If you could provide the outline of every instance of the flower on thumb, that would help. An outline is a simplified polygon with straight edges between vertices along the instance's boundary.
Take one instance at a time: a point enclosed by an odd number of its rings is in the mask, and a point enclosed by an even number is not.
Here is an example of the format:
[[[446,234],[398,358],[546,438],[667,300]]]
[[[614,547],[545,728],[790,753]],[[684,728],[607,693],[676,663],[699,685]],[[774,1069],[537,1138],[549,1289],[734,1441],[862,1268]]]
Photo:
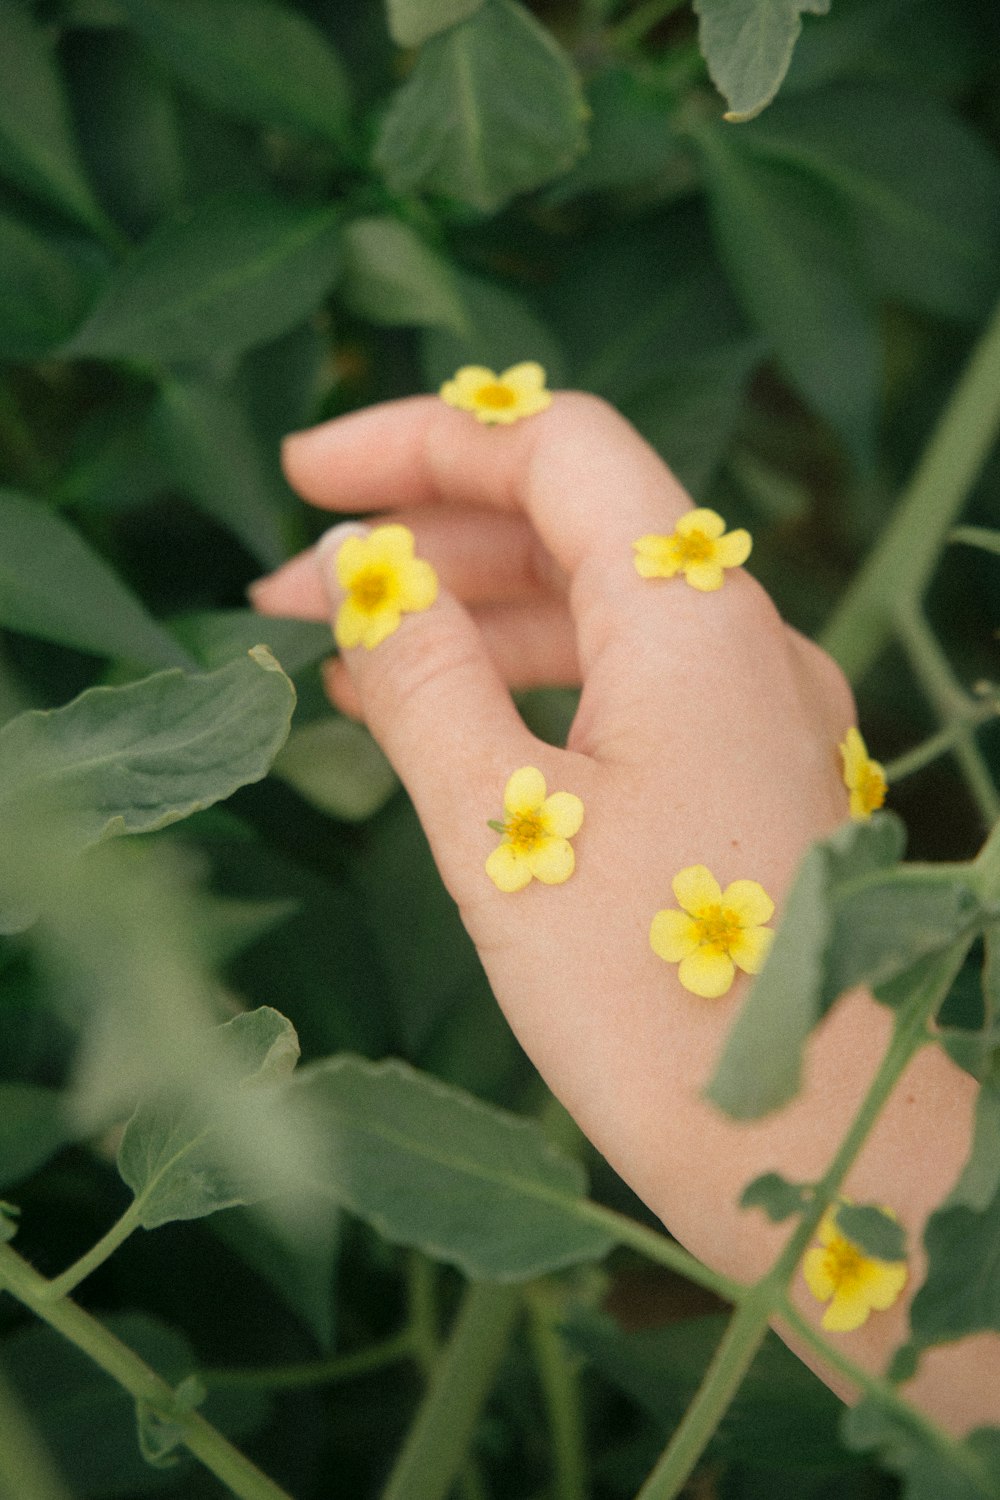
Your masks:
[[[334,635],[339,648],[348,649],[359,646],[373,649],[398,629],[403,613],[424,611],[434,603],[438,592],[438,579],[431,564],[414,556],[414,533],[400,523],[376,526],[368,535],[349,534],[338,548],[334,562],[337,582],[344,595],[334,621]]]
[[[522,767],[509,777],[504,792],[504,821],[490,822],[490,827],[503,835],[502,842],[493,850],[485,864],[486,873],[501,891],[514,892],[524,888],[533,878],[550,885],[563,883],[573,874],[576,857],[569,840],[579,831],[585,810],[581,799],[568,791],[547,795],[545,778],[535,767]]]

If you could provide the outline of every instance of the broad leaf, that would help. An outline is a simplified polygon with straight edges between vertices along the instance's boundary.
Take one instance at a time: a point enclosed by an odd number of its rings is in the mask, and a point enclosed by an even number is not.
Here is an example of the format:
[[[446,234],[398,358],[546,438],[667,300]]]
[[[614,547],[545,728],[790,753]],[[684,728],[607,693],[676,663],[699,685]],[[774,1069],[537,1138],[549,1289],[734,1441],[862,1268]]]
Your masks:
[[[390,35],[400,47],[418,47],[430,37],[473,14],[485,0],[386,0]]]
[[[172,1093],[141,1103],[125,1128],[118,1154],[118,1171],[132,1191],[138,1222],[149,1230],[170,1221],[200,1217],[226,1207],[253,1202],[274,1185],[250,1169],[250,1152],[238,1149],[241,1140],[252,1140],[257,1110],[273,1112],[274,1088],[289,1077],[299,1057],[298,1039],[289,1020],[267,1007],[239,1016],[220,1027],[211,1042],[219,1075],[217,1089],[192,1099]]]
[[[905,1230],[901,1224],[877,1206],[851,1203],[841,1203],[836,1210],[836,1224],[840,1232],[867,1255],[883,1261],[900,1261],[907,1258]]]
[[[36,359],[67,339],[86,313],[98,281],[97,266],[89,265],[77,250],[53,238],[45,236],[21,220],[0,213],[0,286],[4,287],[0,303],[0,360]]]
[[[75,1136],[74,1124],[67,1118],[61,1093],[53,1089],[31,1084],[0,1083],[0,1190],[28,1177]]]
[[[845,1442],[854,1450],[875,1453],[883,1465],[902,1478],[904,1500],[993,1500],[1000,1489],[1000,1431],[993,1427],[974,1430],[963,1442],[930,1441],[924,1419],[907,1417],[904,1408],[881,1405],[876,1397],[869,1396],[845,1413],[842,1430]]]
[[[291,1091],[294,1113],[303,1115],[325,1147],[304,1172],[314,1188],[369,1222],[391,1241],[419,1247],[432,1256],[456,1264],[471,1278],[508,1282],[531,1278],[567,1265],[601,1258],[612,1247],[612,1235],[586,1218],[582,1170],[551,1147],[537,1125],[485,1105],[469,1095],[395,1061],[375,1064],[344,1055],[303,1069]]]
[[[34,21],[26,5],[7,2],[0,6],[0,171],[21,188],[102,234],[110,229],[84,175],[71,128],[69,112],[46,30]]]
[[[422,345],[423,367],[428,387],[435,390],[464,364],[483,364],[499,372],[526,359],[537,361],[546,371],[549,387],[564,385],[567,378],[566,358],[557,337],[525,300],[513,289],[458,271],[455,277],[466,323],[463,334],[440,325],[425,334]]]
[[[71,524],[39,502],[10,491],[0,490],[0,625],[98,655],[120,658],[148,667],[191,665],[191,658],[165,628],[161,628],[98,553],[93,550]]]
[[[1000,1331],[1000,1189],[980,1212],[963,1205],[945,1206],[932,1214],[925,1229],[924,1244],[928,1259],[928,1272],[911,1305],[911,1327],[914,1344],[923,1345],[945,1342],[985,1330]]]
[[[457,281],[448,261],[431,249],[410,226],[389,215],[354,220],[344,231],[345,264],[342,295],[347,306],[361,317],[387,325],[441,326],[461,335],[468,333],[468,320]]]
[[[801,29],[802,12],[823,16],[830,9],[830,0],[694,0],[694,10],[700,16],[699,41],[711,78],[728,102],[728,121],[748,120],[765,108],[774,97],[786,73]]]
[[[202,201],[189,216],[163,224],[115,274],[88,319],[63,351],[68,357],[157,361],[213,360],[264,343],[298,324],[314,312],[337,279],[342,259],[339,215],[329,207],[294,205],[262,193],[250,196],[232,191]]]
[[[257,1210],[237,1206],[212,1217],[211,1226],[216,1235],[250,1268],[259,1275],[311,1333],[324,1350],[329,1350],[333,1342],[336,1275],[344,1217],[336,1206],[320,1216],[311,1212],[307,1234],[300,1236],[281,1235]],[[298,1205],[293,1205],[287,1218],[294,1220]]]
[[[1000,1077],[996,1066],[983,1082],[977,1094],[973,1143],[962,1173],[947,1200],[947,1207],[964,1206],[975,1212],[984,1212],[1000,1192]]]
[[[773,1223],[777,1223],[802,1212],[807,1207],[811,1197],[810,1189],[804,1185],[792,1183],[776,1172],[768,1172],[758,1177],[746,1186],[740,1198],[740,1206],[746,1209],[757,1207],[762,1209]]]
[[[585,108],[580,84],[566,55],[531,15],[513,0],[487,0],[470,18],[431,38],[421,49],[412,74],[396,95],[383,122],[376,148],[376,161],[394,192],[421,191],[446,195],[488,214],[567,169],[584,148]]]
[[[222,666],[252,649],[258,643],[264,643],[291,677],[332,653],[331,627],[321,622],[266,616],[248,609],[197,612],[171,620],[171,629],[181,643],[204,668],[210,669]]]
[[[273,766],[273,774],[293,787],[312,804],[333,817],[349,821],[363,821],[379,810],[398,787],[398,779],[388,760],[364,727],[346,718],[326,717],[293,730]]]
[[[242,119],[286,127],[342,145],[347,130],[348,92],[344,67],[324,36],[302,15],[290,7],[261,0],[163,0],[121,0],[127,16],[152,51],[176,78],[211,104]]]

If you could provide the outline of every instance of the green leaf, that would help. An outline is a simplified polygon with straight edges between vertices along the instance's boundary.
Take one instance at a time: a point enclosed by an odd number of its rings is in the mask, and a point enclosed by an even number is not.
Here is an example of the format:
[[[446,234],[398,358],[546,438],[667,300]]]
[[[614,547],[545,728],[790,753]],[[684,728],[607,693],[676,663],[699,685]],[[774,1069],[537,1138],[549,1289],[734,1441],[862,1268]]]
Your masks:
[[[156,361],[214,360],[268,341],[307,318],[327,295],[339,274],[342,256],[340,218],[333,208],[288,203],[268,195],[229,192],[204,200],[186,217],[162,225],[114,275],[90,316],[62,351],[67,357]]]
[[[418,47],[429,38],[472,15],[483,4],[485,0],[387,0],[389,30],[393,40],[401,47]]]
[[[1000,1079],[995,1064],[992,1074],[983,1081],[976,1099],[974,1132],[971,1150],[960,1177],[948,1197],[946,1207],[963,1206],[975,1212],[985,1211],[1000,1191]]]
[[[988,312],[1000,287],[1000,162],[969,127],[926,95],[862,84],[844,84],[782,101],[739,137],[741,145],[757,156],[803,171],[829,187],[850,217],[852,234],[871,282],[883,296],[947,317],[975,319]]]
[[[378,811],[398,788],[399,782],[391,765],[366,728],[346,718],[328,717],[293,730],[272,768],[275,775],[295,788],[306,800],[333,817],[349,821],[364,821]]]
[[[0,284],[5,288],[0,304],[0,360],[37,359],[65,340],[85,315],[98,281],[97,270],[71,247],[52,237],[46,237],[25,222],[0,213]]]
[[[564,1266],[604,1257],[614,1238],[585,1217],[583,1173],[576,1163],[556,1153],[536,1124],[497,1110],[396,1060],[375,1064],[343,1055],[302,1069],[291,1092],[294,1110],[311,1124],[324,1147],[306,1173],[314,1189],[367,1220],[392,1242],[416,1246],[432,1256],[458,1265],[470,1278],[508,1282],[531,1278]]]
[[[163,65],[180,81],[212,105],[239,118],[284,127],[342,145],[347,132],[348,86],[342,63],[322,34],[299,12],[266,0],[193,0],[121,0],[130,22]]]
[[[840,202],[825,183],[797,168],[755,156],[742,136],[721,126],[696,128],[692,137],[699,148],[719,252],[747,313],[771,345],[778,363],[805,400],[838,431],[859,464],[871,463],[880,384],[878,333],[872,300],[858,258],[851,225]]]
[[[440,325],[424,335],[422,343],[422,364],[427,385],[434,391],[459,368],[467,364],[483,364],[499,372],[524,360],[535,360],[545,368],[549,387],[564,385],[567,378],[566,357],[555,334],[532,309],[528,302],[513,289],[463,272],[456,272],[455,277],[466,321],[465,331],[460,333]]]
[[[39,805],[66,817],[68,842],[79,849],[111,835],[147,832],[165,826],[230,795],[239,786],[262,778],[286,736],[294,703],[293,686],[262,647],[212,674],[188,675],[174,669],[126,686],[91,688],[61,710],[24,712],[0,730],[0,827],[10,827]]]
[[[811,1200],[812,1195],[810,1185],[792,1183],[776,1172],[768,1172],[754,1179],[744,1190],[740,1198],[740,1206],[746,1209],[760,1207],[772,1222],[778,1223],[794,1215],[802,1213]]]
[[[889,1407],[870,1395],[845,1413],[842,1430],[846,1444],[859,1452],[875,1452],[883,1465],[904,1480],[904,1500],[994,1500],[1000,1488],[1000,1432],[995,1428],[977,1428],[962,1442],[942,1437],[932,1442],[923,1419],[915,1412],[911,1418],[902,1406]]]
[[[655,181],[658,185],[673,168],[679,173],[682,143],[673,123],[674,93],[663,86],[656,76],[637,72],[634,68],[613,65],[604,68],[587,82],[588,149],[572,168],[545,192],[546,203],[563,204],[584,194],[624,189]]]
[[[37,501],[8,490],[0,490],[0,625],[102,656],[120,658],[148,667],[191,665],[191,659],[166,629],[160,626],[108,565],[66,520]]]
[[[63,1097],[59,1091],[34,1084],[0,1083],[0,1188],[5,1188],[29,1177],[53,1155],[75,1137],[76,1132],[64,1109]]]
[[[0,1199],[0,1244],[9,1243],[16,1235],[19,1225],[20,1209],[16,1206]]]
[[[786,73],[801,29],[801,13],[825,15],[830,7],[830,0],[694,0],[694,9],[700,18],[699,41],[712,80],[730,105],[726,117],[730,121],[748,120],[763,110],[775,96]]]
[[[148,1229],[176,1220],[197,1218],[229,1206],[254,1202],[267,1188],[246,1168],[248,1158],[233,1151],[237,1132],[253,1131],[255,1103],[272,1104],[266,1094],[289,1077],[299,1057],[299,1045],[293,1026],[284,1016],[264,1006],[256,1011],[237,1016],[219,1028],[214,1040],[217,1060],[225,1070],[214,1095],[193,1100],[171,1094],[142,1103],[126,1125],[117,1158],[119,1172],[134,1194],[134,1210],[140,1225]]]
[[[901,1224],[878,1206],[849,1203],[840,1203],[836,1210],[836,1224],[841,1233],[868,1256],[885,1261],[903,1261],[907,1256],[905,1230]]]
[[[0,169],[13,183],[102,235],[110,228],[86,180],[72,133],[68,108],[46,30],[35,22],[25,6],[16,2],[0,5]]]
[[[333,1342],[335,1286],[344,1217],[336,1207],[323,1214],[310,1213],[307,1234],[296,1236],[278,1233],[256,1210],[234,1207],[212,1217],[211,1227],[221,1240],[250,1268],[259,1275],[314,1336],[323,1349],[329,1350]],[[287,1217],[294,1223],[294,1206]]]
[[[259,642],[266,645],[288,676],[292,677],[332,653],[330,625],[319,622],[261,615],[251,609],[195,612],[171,620],[171,631],[203,668],[213,669],[243,655]]]
[[[928,1259],[928,1272],[911,1305],[911,1326],[914,1343],[923,1346],[952,1340],[984,1330],[1000,1331],[1000,1190],[980,1212],[961,1204],[942,1207],[932,1214],[925,1229],[924,1244]]]
[[[384,119],[374,157],[393,192],[423,191],[448,196],[489,214],[518,194],[532,190],[568,168],[584,148],[585,107],[579,81],[565,53],[523,7],[510,0],[487,0],[470,18],[431,38],[421,49],[412,74],[396,95]]]
[[[457,281],[448,261],[431,249],[410,226],[389,215],[353,220],[344,231],[345,268],[341,294],[346,304],[357,316],[390,326],[401,325],[442,326],[461,336],[468,333],[468,320]]]
[[[165,468],[200,508],[238,537],[251,555],[268,569],[276,568],[287,556],[281,522],[291,496],[282,478],[276,454],[265,452],[242,406],[227,390],[204,379],[165,379],[151,417],[151,437]]]

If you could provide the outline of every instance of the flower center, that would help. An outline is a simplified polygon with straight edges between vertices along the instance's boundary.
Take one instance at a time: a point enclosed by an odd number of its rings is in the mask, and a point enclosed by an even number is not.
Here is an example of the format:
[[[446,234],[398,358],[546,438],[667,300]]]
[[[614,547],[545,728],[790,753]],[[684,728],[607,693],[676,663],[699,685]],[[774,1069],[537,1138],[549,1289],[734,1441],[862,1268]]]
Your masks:
[[[505,833],[507,839],[517,853],[529,853],[545,835],[540,815],[533,812],[517,813],[506,822]]]
[[[688,533],[675,535],[675,544],[677,557],[682,566],[710,560],[714,550],[714,540],[698,528]]]
[[[500,382],[491,382],[483,385],[476,391],[475,398],[479,406],[495,410],[508,409],[516,404],[517,399],[516,392],[506,385]]]
[[[887,790],[884,776],[880,770],[868,764],[861,776],[858,791],[865,808],[870,812],[883,807]]]
[[[742,925],[736,913],[719,905],[714,905],[703,909],[695,919],[700,945],[709,947],[722,954],[727,954],[730,948],[739,938],[742,932]]]
[[[383,566],[371,566],[358,573],[351,583],[349,591],[351,599],[357,608],[366,613],[374,613],[385,603],[390,592],[391,580],[389,570]]]
[[[838,1237],[826,1250],[826,1268],[837,1290],[849,1288],[857,1282],[864,1265],[864,1257],[860,1250],[844,1238]]]

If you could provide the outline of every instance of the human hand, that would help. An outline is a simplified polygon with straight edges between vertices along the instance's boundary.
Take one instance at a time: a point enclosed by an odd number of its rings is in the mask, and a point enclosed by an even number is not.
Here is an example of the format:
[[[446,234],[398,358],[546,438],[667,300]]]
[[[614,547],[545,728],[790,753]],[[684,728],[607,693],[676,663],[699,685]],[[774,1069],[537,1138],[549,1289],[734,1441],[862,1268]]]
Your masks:
[[[850,691],[832,660],[786,626],[754,579],[735,569],[716,593],[699,593],[681,579],[645,580],[634,569],[632,544],[641,534],[670,532],[691,503],[664,465],[621,417],[593,397],[562,393],[548,411],[504,429],[487,429],[429,396],[373,408],[290,438],[284,453],[290,482],[313,504],[405,523],[441,579],[440,597],[373,650],[349,650],[328,668],[328,689],[337,706],[363,717],[409,790],[437,861],[514,1031],[550,1085],[601,1151],[694,1254],[741,1280],[761,1275],[788,1232],[738,1208],[739,1189],[758,1172],[777,1169],[797,1181],[819,1177],[865,1089],[888,1037],[889,1015],[864,995],[841,1001],[812,1042],[804,1091],[789,1110],[748,1127],[722,1119],[701,1096],[747,980],[712,1001],[689,993],[649,945],[653,913],[676,905],[670,883],[685,866],[705,864],[724,887],[737,878],[758,881],[779,905],[803,850],[849,815],[837,747],[854,716]],[[846,1186],[860,1199],[891,1202],[912,1232],[944,1196],[966,1152],[971,1091],[936,1049],[924,1049],[863,1151]],[[550,791],[571,791],[585,804],[574,872],[565,884],[502,893],[484,872],[510,773],[528,764],[540,768]],[[330,617],[334,545],[320,545],[254,587],[254,603],[266,613]],[[509,687],[580,680],[583,692],[565,751],[533,738],[514,708]],[[901,1308],[849,1335],[856,1356],[877,1364],[903,1331]],[[926,1136],[915,1120],[933,1108],[938,1132],[933,1157],[907,1163],[904,1143]]]

